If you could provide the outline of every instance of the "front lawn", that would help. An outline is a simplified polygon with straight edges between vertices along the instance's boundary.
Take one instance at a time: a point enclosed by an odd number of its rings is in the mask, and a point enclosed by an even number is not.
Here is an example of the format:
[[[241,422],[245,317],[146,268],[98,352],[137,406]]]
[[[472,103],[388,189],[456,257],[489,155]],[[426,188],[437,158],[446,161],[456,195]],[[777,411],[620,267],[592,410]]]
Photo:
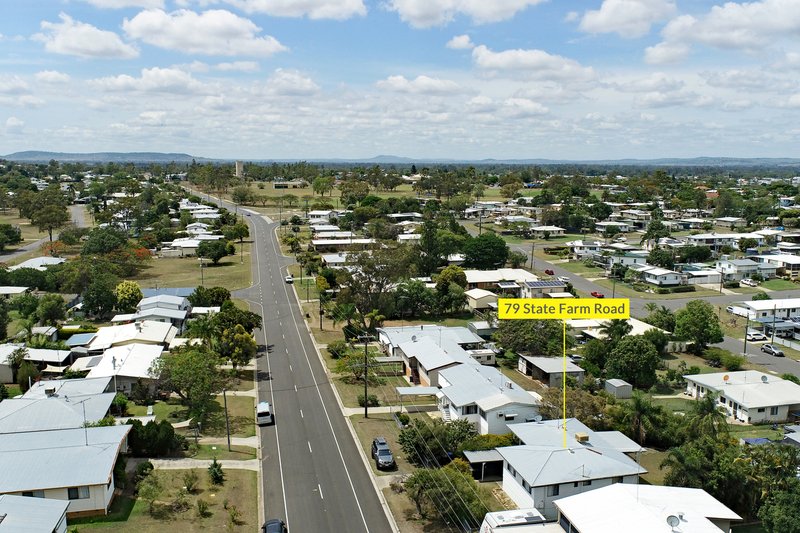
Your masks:
[[[244,256],[240,258],[240,244],[236,242],[237,255],[223,257],[216,266],[204,260],[202,274],[200,261],[195,257],[171,258],[152,258],[138,274],[132,279],[140,284],[142,288],[155,287],[194,287],[201,285],[208,287],[221,286],[233,291],[251,286],[251,276],[250,243],[244,242]]]
[[[196,452],[192,456],[187,452],[186,457],[194,459],[211,461],[215,457],[219,460],[248,460],[256,458],[256,449],[248,446],[231,445],[231,452],[227,448],[227,443],[222,444],[201,444],[196,447]],[[191,451],[195,450],[194,446],[189,448]],[[194,441],[190,437],[187,437],[190,442]]]
[[[639,455],[639,464],[649,472],[641,476],[641,479],[652,485],[663,485],[667,471],[659,468],[660,465],[667,455],[667,452],[649,449]]]
[[[105,516],[69,520],[70,527],[79,526],[80,531],[112,530],[116,533],[159,533],[169,530],[177,532],[205,530],[212,531],[256,531],[258,527],[258,501],[257,472],[229,469],[225,470],[225,483],[220,486],[210,485],[206,469],[196,469],[199,479],[198,487],[194,494],[187,494],[184,511],[175,511],[175,499],[184,484],[182,477],[186,470],[155,470],[161,480],[164,491],[156,501],[153,515],[149,514],[147,502],[125,496],[118,497],[112,506],[111,513]],[[197,510],[198,499],[208,503],[208,510],[205,516],[199,517]],[[237,518],[232,520],[233,513],[230,509],[235,507]]]
[[[790,290],[795,289],[799,286],[792,281],[780,279],[770,279],[772,280],[765,281],[761,283],[760,287],[774,291]]]
[[[181,422],[188,419],[188,408],[184,406],[178,398],[171,398],[166,401],[158,401],[153,404],[153,413],[157,421],[166,420],[171,423]],[[129,401],[127,410],[130,416],[146,416],[148,407],[144,405],[137,405]]]
[[[234,396],[230,391],[227,395],[228,418],[229,418],[231,436],[242,437],[255,436],[255,399],[250,396]],[[207,416],[202,428],[202,435],[206,436],[221,437],[226,437],[226,424],[222,395],[217,395],[216,400]]]

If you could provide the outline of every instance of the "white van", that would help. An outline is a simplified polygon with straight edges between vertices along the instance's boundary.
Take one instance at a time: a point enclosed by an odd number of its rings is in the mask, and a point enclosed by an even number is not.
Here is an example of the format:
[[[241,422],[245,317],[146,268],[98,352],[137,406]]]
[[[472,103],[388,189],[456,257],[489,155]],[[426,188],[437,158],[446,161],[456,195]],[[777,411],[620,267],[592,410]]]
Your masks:
[[[260,402],[256,407],[256,424],[261,425],[272,424],[274,420],[270,404],[267,402]]]

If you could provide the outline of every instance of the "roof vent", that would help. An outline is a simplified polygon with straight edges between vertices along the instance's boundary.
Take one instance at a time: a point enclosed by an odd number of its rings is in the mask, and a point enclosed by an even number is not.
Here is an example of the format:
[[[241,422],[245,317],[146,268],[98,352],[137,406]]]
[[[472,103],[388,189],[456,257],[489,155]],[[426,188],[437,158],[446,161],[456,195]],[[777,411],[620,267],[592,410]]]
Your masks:
[[[45,391],[46,396],[49,397],[54,396],[56,391],[55,387],[51,387],[53,388],[46,388]]]

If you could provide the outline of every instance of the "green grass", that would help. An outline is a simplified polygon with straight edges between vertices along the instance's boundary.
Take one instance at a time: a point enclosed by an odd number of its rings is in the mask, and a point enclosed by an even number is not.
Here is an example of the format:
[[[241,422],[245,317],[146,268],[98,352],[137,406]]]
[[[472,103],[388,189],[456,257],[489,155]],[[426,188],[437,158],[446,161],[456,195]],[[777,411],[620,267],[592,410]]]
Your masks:
[[[605,269],[595,266],[588,266],[581,262],[571,261],[566,263],[559,263],[558,267],[566,270],[570,272],[582,275],[585,277],[593,277],[604,273]]]
[[[768,289],[773,291],[790,290],[795,289],[799,286],[797,284],[791,281],[780,279],[774,279],[765,281],[759,285],[763,288]]]
[[[254,398],[250,396],[234,396],[228,392],[227,397],[228,415],[230,424],[231,436],[242,437],[255,436]],[[222,395],[218,395],[216,401],[203,424],[202,433],[207,436],[222,437],[226,436],[226,424]]]
[[[653,404],[662,406],[668,410],[674,412],[681,412],[685,413],[689,412],[694,404],[694,401],[687,398],[653,398]]]
[[[254,374],[253,370],[237,370],[234,376],[233,376],[228,390],[237,391],[250,391],[255,387],[254,380]]]
[[[13,398],[18,395],[22,394],[20,387],[16,384],[5,384],[5,387],[9,395],[9,398]]]
[[[664,299],[695,299],[720,295],[717,291],[702,289],[691,292],[667,294],[660,294],[640,292],[633,289],[629,286],[623,283],[617,282],[615,292],[616,297],[646,298],[655,300]],[[595,283],[612,291],[613,281],[606,279],[598,279]]]
[[[196,469],[199,476],[198,488],[195,493],[187,495],[188,510],[181,512],[174,512],[169,508],[172,501],[184,484],[182,478],[184,470],[157,470],[165,490],[156,502],[154,515],[149,514],[147,502],[127,497],[119,497],[112,506],[112,513],[105,516],[69,520],[69,525],[80,525],[80,531],[112,530],[116,533],[160,533],[167,530],[178,532],[206,530],[213,531],[233,530],[238,531],[256,531],[260,525],[258,521],[258,504],[257,473],[252,471],[225,469],[225,483],[220,486],[210,485],[205,469]],[[240,512],[238,522],[229,530],[229,513],[224,507],[226,501],[232,503]],[[196,511],[196,503],[201,498],[209,504],[209,511],[206,517],[198,517]]]
[[[153,258],[146,264],[145,268],[132,279],[139,282],[143,288],[160,287],[194,287],[202,284],[207,287],[221,286],[233,290],[249,287],[251,283],[250,243],[244,242],[243,262],[240,258],[238,242],[236,255],[224,257],[216,266],[206,262],[201,276],[200,263],[197,257],[169,258]]]
[[[767,438],[774,441],[779,441],[783,439],[783,432],[781,429],[775,430],[771,429],[771,425],[745,425],[731,424],[729,427],[729,431],[732,437],[739,439],[740,438]]]
[[[153,413],[157,421],[166,420],[172,423],[188,420],[188,409],[176,398],[172,398],[166,402],[160,400],[153,404]],[[131,416],[146,416],[148,407],[143,405],[138,405],[128,402],[128,411]]]
[[[248,446],[231,445],[231,452],[227,448],[227,444],[200,444],[197,449],[197,453],[186,456],[193,459],[204,460],[211,460],[215,457],[219,460],[246,460],[255,459],[257,454],[256,449]]]
[[[756,524],[734,525],[731,527],[732,533],[767,533],[763,526],[759,523]]]
[[[370,461],[373,472],[379,475],[386,475],[408,473],[414,472],[414,468],[404,455],[398,443],[400,430],[391,415],[387,413],[372,414],[367,420],[361,415],[350,416],[350,421],[355,429],[359,442]],[[371,445],[372,439],[377,436],[384,436],[395,458],[397,469],[393,471],[378,471],[375,466],[375,462],[371,457]],[[411,414],[410,416],[429,418],[425,414]]]
[[[640,454],[639,461],[641,466],[648,470],[647,474],[640,476],[643,480],[652,485],[663,485],[665,476],[667,472],[666,470],[662,470],[658,467],[665,458],[666,458],[667,454],[666,452],[649,449],[648,450]]]

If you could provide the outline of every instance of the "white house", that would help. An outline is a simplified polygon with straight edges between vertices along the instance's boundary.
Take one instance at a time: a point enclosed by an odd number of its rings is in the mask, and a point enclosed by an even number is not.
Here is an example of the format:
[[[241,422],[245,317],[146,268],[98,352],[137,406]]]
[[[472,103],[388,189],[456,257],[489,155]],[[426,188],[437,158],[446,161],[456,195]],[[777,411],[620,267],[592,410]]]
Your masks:
[[[569,247],[572,257],[579,260],[591,256],[596,253],[599,253],[603,245],[603,243],[599,241],[594,241],[576,240],[567,242],[563,245]]]
[[[480,310],[490,308],[495,308],[496,310],[498,297],[494,292],[476,288],[468,290],[464,293],[467,298],[467,304],[471,311]]]
[[[740,280],[746,278],[750,278],[757,274],[761,274],[759,267],[759,263],[750,259],[731,259],[727,260],[720,260],[716,262],[715,267],[724,277],[725,280]]]
[[[632,485],[616,483],[612,485],[556,500],[555,505],[558,511],[558,522],[566,533],[730,533],[732,521],[738,521],[743,519],[702,489],[651,485]]]
[[[414,338],[398,346],[398,353],[402,357],[405,374],[412,383],[424,386],[439,386],[438,376],[441,371],[447,368],[469,362],[465,351],[454,344],[449,345],[449,349],[445,349],[430,337]]]
[[[164,349],[160,344],[143,344],[133,343],[109,348],[101,355],[79,359],[81,363],[89,358],[90,366],[87,378],[112,377],[115,389],[122,392],[129,393],[135,383],[139,380],[148,383],[153,380],[148,371],[153,364],[161,355]]]
[[[100,353],[113,346],[119,346],[136,343],[143,344],[156,344],[166,347],[177,334],[177,328],[167,323],[146,320],[139,322],[116,326],[100,327],[87,346],[89,352]]]
[[[308,218],[309,224],[315,225],[316,224],[330,224],[331,218],[335,216],[336,212],[331,210],[313,210],[308,212]]]
[[[775,318],[776,322],[783,319],[789,319],[800,316],[800,298],[787,298],[785,299],[760,300],[736,302],[736,306],[744,308],[750,320],[766,321]]]
[[[682,274],[671,270],[646,264],[642,265],[631,265],[629,269],[639,273],[644,282],[659,286],[672,286],[679,285],[683,282],[683,278]]]
[[[536,238],[553,237],[559,237],[565,235],[565,229],[557,226],[543,225],[531,227],[531,231]]]
[[[720,407],[724,408],[730,418],[747,423],[772,423],[783,422],[800,417],[800,385],[759,371],[749,370],[732,372],[690,375],[684,376],[687,382],[687,393],[696,399],[711,393],[718,395],[717,401]]]
[[[775,254],[773,255],[760,255],[755,257],[759,262],[774,265],[777,269],[777,275],[786,275],[792,280],[800,278],[800,256],[789,254]]]
[[[705,233],[703,234],[690,235],[686,238],[688,245],[703,246],[708,246],[715,250],[726,245],[736,248],[740,239],[747,238],[754,239],[759,247],[764,244],[764,236],[756,233]]]
[[[37,498],[5,494],[0,496],[0,527],[4,532],[15,533],[33,533],[37,532],[52,533],[67,533],[67,509],[70,502],[51,499]]]
[[[730,228],[732,229],[746,226],[746,220],[740,217],[720,217],[715,219],[715,225]]]
[[[130,425],[27,432],[0,435],[0,494],[10,494],[68,501],[67,517],[106,514],[111,504],[115,489],[113,471],[118,455],[126,449]]]
[[[562,357],[539,357],[519,355],[517,370],[524,375],[528,376],[541,382],[548,387],[561,387],[562,383],[563,373],[566,372],[568,378],[572,378],[580,384],[583,380],[585,372],[582,368],[569,361],[564,362]]]
[[[440,392],[437,396],[439,409],[444,420],[465,419],[473,423],[480,434],[503,434],[508,432],[510,426],[532,420],[537,416],[540,397],[518,387],[495,368],[471,364],[462,364],[439,371]]]

